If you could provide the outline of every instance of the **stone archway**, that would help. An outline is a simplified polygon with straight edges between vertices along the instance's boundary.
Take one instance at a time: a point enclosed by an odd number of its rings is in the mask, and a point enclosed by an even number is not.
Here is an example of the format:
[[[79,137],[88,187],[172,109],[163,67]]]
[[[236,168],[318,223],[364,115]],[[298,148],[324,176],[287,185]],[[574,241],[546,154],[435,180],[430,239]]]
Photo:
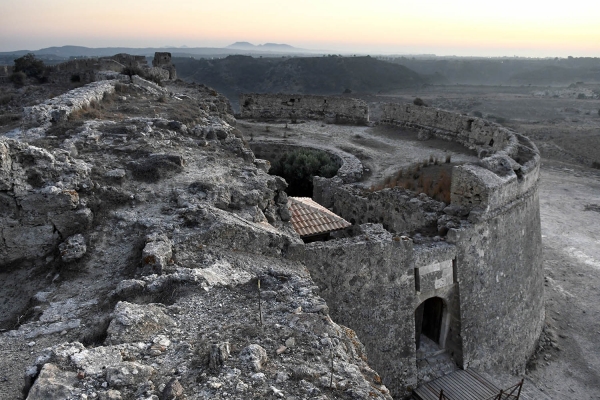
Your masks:
[[[415,312],[415,338],[416,348],[419,349],[421,340],[421,335],[425,336],[437,344],[442,350],[444,347],[446,334],[444,328],[444,323],[447,318],[447,308],[443,300],[439,297],[433,297],[426,300],[418,306]]]

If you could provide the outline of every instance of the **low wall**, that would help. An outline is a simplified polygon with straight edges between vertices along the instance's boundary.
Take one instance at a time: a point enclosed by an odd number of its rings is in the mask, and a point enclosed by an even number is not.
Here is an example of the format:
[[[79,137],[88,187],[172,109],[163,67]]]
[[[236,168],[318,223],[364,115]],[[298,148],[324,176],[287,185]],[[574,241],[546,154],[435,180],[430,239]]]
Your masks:
[[[424,195],[420,196],[415,193],[401,188],[385,189],[379,191],[371,192],[364,189],[347,185],[340,185],[333,192],[333,212],[354,224],[373,223],[381,223],[385,229],[393,233],[403,234],[430,227],[437,231],[437,222],[446,205]]]
[[[23,120],[27,126],[42,126],[47,125],[53,122],[58,122],[66,120],[71,113],[84,107],[89,105],[92,101],[101,101],[105,93],[114,93],[115,89],[116,80],[94,82],[79,88],[74,89],[64,94],[48,100],[40,104],[29,107],[24,107],[23,112]]]
[[[362,125],[366,124],[369,120],[369,109],[367,103],[361,100],[342,97],[293,94],[251,94],[240,94],[240,111],[241,118],[251,118],[260,120],[297,119],[322,120],[332,123]]]

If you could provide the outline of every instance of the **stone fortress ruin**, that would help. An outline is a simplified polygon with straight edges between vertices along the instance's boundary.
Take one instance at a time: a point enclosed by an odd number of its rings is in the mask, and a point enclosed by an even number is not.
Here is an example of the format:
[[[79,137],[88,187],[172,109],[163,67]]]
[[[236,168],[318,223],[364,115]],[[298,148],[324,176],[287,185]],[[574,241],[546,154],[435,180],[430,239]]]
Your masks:
[[[355,225],[343,234],[335,234],[328,240],[306,244],[298,259],[303,260],[326,301],[335,320],[355,330],[366,348],[370,364],[378,371],[394,396],[405,396],[420,383],[417,350],[424,335],[449,355],[460,368],[498,369],[522,374],[528,359],[535,349],[544,322],[542,250],[538,190],[540,156],[536,146],[525,136],[489,121],[411,104],[385,104],[380,124],[419,131],[420,140],[436,138],[459,143],[477,154],[478,161],[453,166],[449,204],[399,188],[369,189],[362,184],[363,167],[357,158],[341,150],[328,150],[341,167],[338,175],[329,179],[314,177],[313,200]],[[240,97],[241,117],[260,119],[277,117],[289,120],[295,114],[307,119],[343,120],[368,121],[358,100],[338,100],[339,109],[322,109],[322,104],[335,104],[328,98],[298,95],[245,94]],[[281,153],[307,144],[289,138],[285,140],[250,142],[257,156],[274,162]]]
[[[297,135],[281,140],[253,140],[243,136],[243,122],[237,123],[226,98],[208,87],[172,80],[167,54],[157,53],[153,67],[163,69],[170,79],[161,86],[142,78],[99,70],[89,77],[95,81],[23,109],[20,127],[0,135],[0,265],[6,279],[4,301],[24,304],[1,308],[0,370],[12,370],[3,398],[16,398],[22,389],[28,399],[71,398],[129,399],[138,398],[310,398],[377,399],[407,398],[418,385],[436,377],[424,372],[429,349],[446,356],[455,368],[521,373],[538,341],[544,317],[538,184],[540,159],[536,146],[522,135],[491,122],[426,107],[395,104],[384,105],[379,125],[395,130],[418,130],[423,144],[456,142],[470,150],[469,161],[453,166],[447,203],[402,188],[372,188],[365,161],[342,146],[318,146]],[[305,242],[294,230],[285,180],[266,173],[271,162],[288,150],[309,147],[328,152],[339,168],[332,178],[314,177],[312,201],[305,200],[302,205],[310,208],[314,201],[352,224],[335,225],[336,231]],[[347,125],[348,132],[370,123],[368,105],[360,100],[319,96],[243,94],[242,117],[256,119],[308,119]],[[69,64],[62,69],[66,78],[82,67]],[[114,56],[119,64],[140,59]],[[323,128],[324,141],[332,139]],[[97,111],[86,117],[86,108]]]

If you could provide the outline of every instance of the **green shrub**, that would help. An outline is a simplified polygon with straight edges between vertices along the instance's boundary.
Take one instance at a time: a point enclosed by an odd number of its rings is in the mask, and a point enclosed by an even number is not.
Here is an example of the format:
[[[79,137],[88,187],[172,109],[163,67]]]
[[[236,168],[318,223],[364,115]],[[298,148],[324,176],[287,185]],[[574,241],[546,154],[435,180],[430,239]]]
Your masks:
[[[586,97],[584,93],[580,93],[577,95],[577,99],[585,99]]]
[[[271,167],[270,174],[283,177],[288,182],[287,194],[293,196],[312,197],[312,189],[313,191],[312,178],[315,176],[330,178],[334,176],[339,168],[335,161],[326,153],[322,151],[310,149],[301,149],[286,153]]]
[[[473,115],[477,117],[482,118],[483,116],[482,112],[478,111],[473,111]]]
[[[419,106],[426,106],[425,102],[422,99],[418,97],[414,99],[413,104]]]

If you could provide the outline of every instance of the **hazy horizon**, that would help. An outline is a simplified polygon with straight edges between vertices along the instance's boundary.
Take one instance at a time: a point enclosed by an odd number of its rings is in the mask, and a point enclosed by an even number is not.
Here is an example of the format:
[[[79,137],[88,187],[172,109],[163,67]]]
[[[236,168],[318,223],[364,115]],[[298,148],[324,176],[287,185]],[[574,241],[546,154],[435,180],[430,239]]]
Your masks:
[[[312,0],[297,4],[268,1],[246,2],[235,0],[206,4],[191,1],[165,2],[154,0],[132,0],[126,3],[109,0],[92,4],[66,0],[24,0],[4,4],[0,22],[0,51],[35,50],[48,47],[70,45],[90,47],[182,47],[224,47],[238,41],[246,41],[254,44],[283,43],[306,49],[339,53],[382,54],[435,54],[439,56],[524,57],[600,57],[600,26],[597,22],[600,4],[577,0],[558,6],[547,4],[540,6],[509,0],[499,4],[484,4],[469,0],[453,2],[431,1],[426,4],[389,0],[376,0],[369,3],[333,0],[326,3]]]

